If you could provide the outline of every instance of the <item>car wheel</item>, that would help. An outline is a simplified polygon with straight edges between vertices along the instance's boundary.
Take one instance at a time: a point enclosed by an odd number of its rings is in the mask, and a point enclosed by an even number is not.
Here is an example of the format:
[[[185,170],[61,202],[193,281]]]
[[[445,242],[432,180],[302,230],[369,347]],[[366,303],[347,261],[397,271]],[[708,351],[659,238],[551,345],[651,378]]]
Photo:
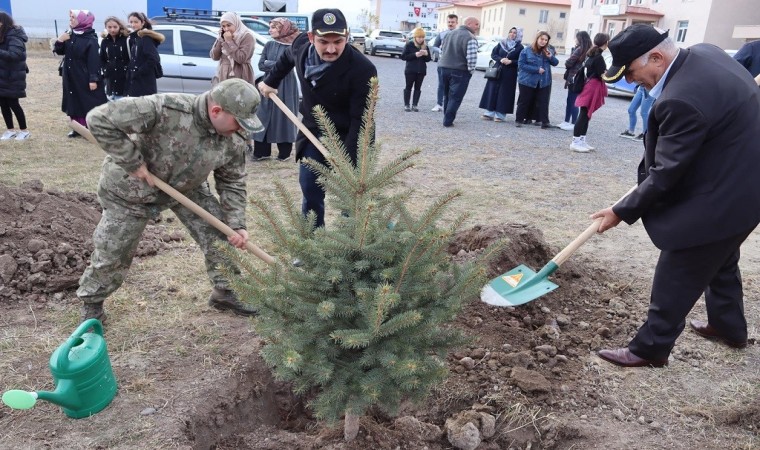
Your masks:
[[[363,54],[365,54],[366,56],[367,52],[367,47],[365,43],[363,50],[362,49]]]
[[[371,47],[370,50],[370,55],[375,56],[376,56],[376,51],[374,47]]]

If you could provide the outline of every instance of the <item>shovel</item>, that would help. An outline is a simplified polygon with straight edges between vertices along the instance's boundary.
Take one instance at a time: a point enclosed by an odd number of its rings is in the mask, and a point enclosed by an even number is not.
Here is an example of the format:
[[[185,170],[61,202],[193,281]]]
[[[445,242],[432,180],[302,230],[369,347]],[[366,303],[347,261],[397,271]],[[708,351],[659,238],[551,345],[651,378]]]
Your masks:
[[[328,160],[330,160],[330,156],[329,152],[318,139],[295,115],[282,101],[275,93],[271,93],[268,98],[277,105],[280,109],[296,126],[315,146],[320,153]]]
[[[527,303],[556,289],[558,285],[548,280],[549,276],[555,272],[569,257],[598,231],[602,219],[598,218],[592,224],[542,268],[537,273],[528,267],[522,264],[490,281],[481,291],[481,301],[496,306],[517,306]],[[637,187],[633,186],[618,202],[624,198]]]
[[[214,227],[229,237],[238,235],[234,230],[217,218],[172,187],[152,174],[150,174],[153,183],[161,190],[202,218]],[[276,260],[253,243],[246,241],[246,249],[251,253],[265,262],[272,265]],[[90,142],[98,146],[100,145],[87,128],[74,121],[70,121],[69,126],[75,131],[84,137]]]

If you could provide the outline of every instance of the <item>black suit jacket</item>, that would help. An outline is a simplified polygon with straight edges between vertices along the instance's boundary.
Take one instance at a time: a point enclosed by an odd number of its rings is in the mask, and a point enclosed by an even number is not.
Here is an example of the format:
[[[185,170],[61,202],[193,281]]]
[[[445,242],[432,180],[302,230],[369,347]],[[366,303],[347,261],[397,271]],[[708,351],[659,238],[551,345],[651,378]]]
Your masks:
[[[753,228],[760,222],[760,92],[747,71],[717,47],[707,44],[699,44],[680,52],[669,73],[662,92],[650,110],[644,157],[639,167],[638,187],[612,209],[621,219],[630,224],[641,218],[653,243],[662,250],[682,249],[717,241]]]
[[[347,44],[342,54],[330,67],[325,74],[313,85],[304,76],[305,64],[311,44],[306,33],[302,33],[283,54],[263,81],[269,86],[276,88],[284,77],[295,67],[301,87],[303,100],[300,109],[303,119],[303,123],[315,136],[320,136],[319,128],[313,114],[313,109],[317,104],[322,106],[340,134],[348,153],[354,161],[356,160],[357,142],[369,91],[370,78],[377,76],[376,68],[362,53],[352,46]],[[302,153],[307,143],[305,136],[299,131],[296,148],[296,159],[300,159]]]

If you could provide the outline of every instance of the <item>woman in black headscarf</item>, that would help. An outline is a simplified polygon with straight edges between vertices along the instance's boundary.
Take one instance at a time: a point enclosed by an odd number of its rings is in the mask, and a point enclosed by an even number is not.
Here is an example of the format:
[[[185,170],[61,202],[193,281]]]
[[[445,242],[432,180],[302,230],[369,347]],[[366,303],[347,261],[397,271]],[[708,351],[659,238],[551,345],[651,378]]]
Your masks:
[[[514,110],[517,80],[518,64],[518,59],[523,47],[518,36],[518,31],[516,27],[512,27],[505,39],[501,41],[493,49],[491,56],[494,65],[500,65],[500,74],[498,79],[488,79],[482,95],[479,107],[487,111],[481,116],[485,120],[492,120],[496,122],[504,122],[507,114],[512,114]]]

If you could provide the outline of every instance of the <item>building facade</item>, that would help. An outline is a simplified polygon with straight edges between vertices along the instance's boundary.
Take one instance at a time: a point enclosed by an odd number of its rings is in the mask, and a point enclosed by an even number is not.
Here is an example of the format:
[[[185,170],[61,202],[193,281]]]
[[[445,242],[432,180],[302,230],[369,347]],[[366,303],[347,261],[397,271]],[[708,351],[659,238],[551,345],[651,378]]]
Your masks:
[[[439,18],[438,8],[449,4],[449,2],[441,1],[399,0],[370,0],[370,12],[376,16],[378,20],[376,25],[378,29],[407,31],[419,27],[427,29],[436,29]]]
[[[592,37],[595,33],[604,32],[613,36],[624,28],[635,23],[648,23],[663,29],[670,29],[670,35],[679,47],[686,47],[703,42],[711,43],[725,49],[738,49],[744,42],[743,38],[733,36],[735,26],[760,24],[760,3],[756,0],[572,0],[568,30],[565,42],[567,49],[573,46],[575,33],[585,29]]]

